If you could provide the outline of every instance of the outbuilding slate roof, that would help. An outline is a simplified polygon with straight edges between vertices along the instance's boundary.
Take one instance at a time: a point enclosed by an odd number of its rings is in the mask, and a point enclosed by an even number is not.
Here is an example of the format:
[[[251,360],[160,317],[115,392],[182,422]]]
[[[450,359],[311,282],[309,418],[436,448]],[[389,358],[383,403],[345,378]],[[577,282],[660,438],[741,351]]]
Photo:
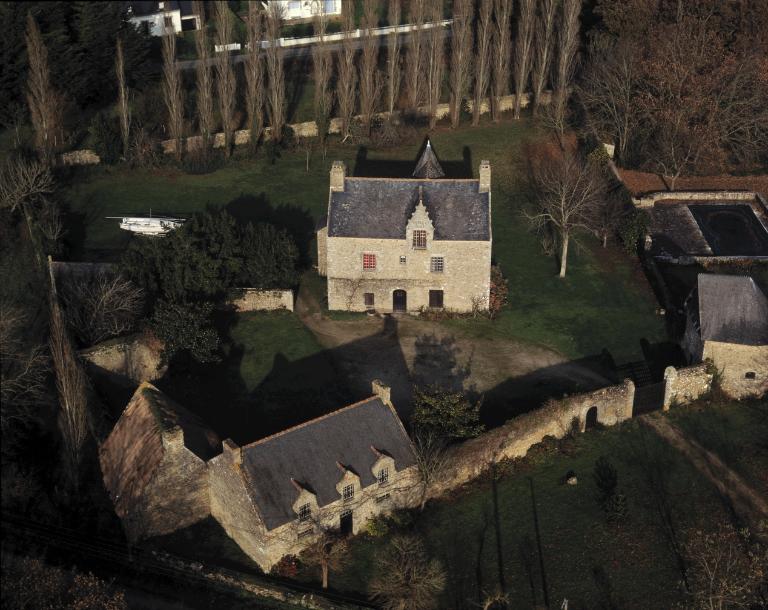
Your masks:
[[[345,190],[331,192],[328,220],[328,237],[343,237],[405,239],[407,224],[419,200],[419,187],[422,187],[423,201],[435,230],[434,240],[485,241],[490,240],[490,196],[489,192],[479,193],[479,180],[362,178],[348,177],[345,181]]]
[[[750,276],[742,276],[707,274],[699,274],[697,289],[698,311],[699,323],[702,341],[712,341],[748,345],[768,345],[768,299]]]
[[[299,494],[291,479],[316,495],[318,506],[322,507],[341,499],[336,487],[343,475],[337,462],[358,475],[364,488],[377,482],[371,470],[378,458],[372,448],[392,457],[398,472],[415,464],[415,458],[410,440],[393,408],[385,404],[376,396],[279,433],[242,448],[242,464],[253,486],[251,492],[267,529],[270,530],[296,519],[293,505]]]

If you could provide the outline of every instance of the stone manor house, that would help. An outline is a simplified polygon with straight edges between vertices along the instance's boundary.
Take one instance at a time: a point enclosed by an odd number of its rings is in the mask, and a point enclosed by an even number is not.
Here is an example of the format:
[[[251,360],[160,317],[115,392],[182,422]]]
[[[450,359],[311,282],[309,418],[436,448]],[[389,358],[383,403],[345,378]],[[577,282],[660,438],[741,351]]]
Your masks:
[[[222,441],[198,418],[147,382],[140,385],[99,452],[104,483],[130,541],[171,533],[212,516],[249,557],[267,571],[285,555],[299,553],[326,531],[356,534],[372,516],[419,502],[419,483],[413,446],[390,400],[390,389],[374,380],[372,397],[241,447],[229,439]]]
[[[336,160],[331,167],[327,220],[317,232],[319,273],[327,278],[327,296],[329,310],[396,312],[414,312],[427,309],[444,309],[459,312],[487,309],[489,299],[492,237],[491,232],[491,169],[488,161],[481,161],[478,179],[447,179],[428,140],[411,178],[347,177],[344,163]]]

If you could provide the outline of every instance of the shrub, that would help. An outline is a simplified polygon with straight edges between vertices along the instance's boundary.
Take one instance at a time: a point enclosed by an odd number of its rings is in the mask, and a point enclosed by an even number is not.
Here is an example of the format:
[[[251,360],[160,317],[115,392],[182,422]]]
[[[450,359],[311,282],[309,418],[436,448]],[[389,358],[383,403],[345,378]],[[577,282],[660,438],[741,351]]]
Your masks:
[[[206,150],[202,147],[188,151],[182,162],[182,170],[186,173],[192,175],[201,175],[214,172],[222,166],[222,158],[220,154],[212,150]]]
[[[615,524],[623,522],[626,518],[628,513],[627,500],[626,496],[622,492],[618,492],[611,495],[604,504],[604,509],[609,523]]]
[[[273,566],[270,572],[272,575],[287,578],[293,578],[297,575],[300,564],[298,558],[293,555],[287,555],[282,557],[278,563]]]
[[[368,535],[373,538],[380,538],[388,535],[390,530],[389,519],[383,515],[377,515],[370,519],[366,522],[365,530]]]
[[[618,481],[618,475],[615,468],[606,457],[602,456],[595,462],[593,474],[593,478],[599,491],[598,498],[598,502],[603,505],[615,494]]]
[[[619,234],[624,247],[628,254],[635,254],[640,240],[644,238],[648,230],[649,224],[649,218],[646,212],[642,210],[634,210],[620,226]]]
[[[509,290],[508,281],[503,275],[500,266],[496,265],[491,267],[490,284],[489,309],[489,314],[491,318],[495,318],[496,316],[507,303]]]
[[[113,164],[119,161],[122,148],[122,142],[116,118],[105,112],[100,112],[95,115],[90,124],[89,129],[89,137],[92,146],[103,162],[107,164]]]
[[[414,409],[411,421],[416,428],[432,432],[439,437],[447,439],[455,439],[470,438],[476,436],[482,432],[484,427],[480,422],[480,414],[481,401],[472,402],[461,392],[451,392],[432,386],[424,389],[415,388],[413,403]]]

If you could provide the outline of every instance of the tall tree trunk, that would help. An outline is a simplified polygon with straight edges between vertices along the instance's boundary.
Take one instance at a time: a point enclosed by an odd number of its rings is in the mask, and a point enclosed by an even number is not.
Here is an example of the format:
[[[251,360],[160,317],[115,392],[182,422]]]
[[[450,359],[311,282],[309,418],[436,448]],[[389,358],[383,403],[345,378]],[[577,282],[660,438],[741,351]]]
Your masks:
[[[397,105],[400,90],[401,72],[401,59],[399,34],[396,30],[388,35],[387,54],[388,52],[387,67],[387,110],[391,116]],[[395,27],[399,26],[401,11],[401,0],[389,0],[388,11],[388,26]]]
[[[495,0],[494,5],[495,27],[493,41],[493,75],[491,109],[493,122],[501,119],[501,98],[507,93],[510,74],[511,34],[512,0]]]
[[[225,155],[229,157],[232,151],[235,126],[234,110],[236,95],[236,81],[230,54],[226,47],[233,39],[233,18],[228,2],[214,2],[215,9],[217,40],[221,48],[216,63],[216,69],[219,104],[224,142]]]
[[[492,16],[493,0],[479,0],[479,14],[477,24],[475,48],[476,49],[475,66],[473,120],[472,124],[476,126],[479,122],[481,113],[481,105],[488,92],[491,72],[491,46],[493,26]]]
[[[574,73],[579,40],[579,17],[581,10],[581,0],[563,0],[558,42],[558,53],[555,73],[553,111],[556,115],[556,121],[558,137],[561,142],[561,149],[565,130],[568,102],[568,92]]]
[[[406,51],[406,64],[405,83],[408,109],[416,113],[423,99],[424,84],[423,71],[423,57],[424,32],[423,27],[425,19],[426,0],[410,0],[408,7],[409,12],[408,19],[412,27]]]
[[[215,131],[212,83],[209,46],[206,28],[205,16],[203,3],[197,0],[193,5],[193,11],[200,17],[200,28],[195,33],[195,42],[197,59],[196,70],[196,84],[198,125],[201,136],[204,154],[208,153],[213,144],[212,137]]]
[[[443,12],[443,0],[429,0],[428,17],[433,26],[427,31],[427,44],[426,63],[427,77],[426,90],[430,129],[434,129],[437,119],[437,107],[439,103],[444,71],[445,57],[445,40],[442,29],[435,24],[442,20]]]
[[[357,89],[357,75],[355,67],[355,59],[356,53],[355,42],[351,35],[354,27],[354,2],[350,0],[343,0],[342,31],[342,47],[339,55],[338,68],[337,94],[339,109],[339,117],[342,123],[341,132],[342,140],[346,140],[350,135],[355,106],[355,101]]]
[[[569,242],[569,233],[565,231],[562,235],[563,244],[562,242],[561,260],[559,276],[560,278],[564,278],[566,274],[567,258]]]
[[[263,23],[259,0],[249,0],[247,29],[248,33],[248,50],[245,65],[246,95],[246,106],[249,135],[249,145],[254,153],[262,134],[264,125],[264,64],[261,51],[261,42],[263,35]]]
[[[450,116],[452,129],[458,127],[464,100],[467,92],[472,66],[472,7],[471,0],[454,0],[454,8],[451,45],[450,87],[451,91],[450,106]]]
[[[278,143],[282,142],[282,134],[285,121],[285,107],[284,50],[279,45],[280,32],[282,23],[282,6],[275,2],[270,2],[267,11],[266,39],[268,43],[266,58],[268,78],[268,109],[271,131],[271,136],[274,142]]]
[[[515,58],[514,62],[515,70],[515,93],[514,118],[519,120],[522,101],[528,82],[531,66],[531,54],[533,43],[536,9],[535,0],[518,0],[519,9],[517,33]]]
[[[123,159],[127,159],[129,150],[130,138],[130,112],[128,102],[129,95],[126,80],[122,40],[118,36],[116,47],[116,62],[115,66],[118,85],[118,108],[121,132]]]
[[[174,151],[177,162],[181,159],[183,144],[182,140],[183,130],[183,96],[180,71],[176,63],[176,36],[172,29],[167,29],[163,36],[162,48],[163,66],[163,92],[167,115],[167,129],[169,137],[174,141]]]
[[[533,87],[533,114],[536,116],[543,92],[546,85],[552,59],[555,20],[557,12],[557,5],[556,0],[542,0],[536,28],[532,83]]]
[[[322,577],[322,589],[328,589],[329,573],[329,566],[327,560],[323,560],[321,563]]]
[[[372,120],[381,88],[381,80],[378,68],[378,52],[379,44],[378,37],[373,35],[373,29],[377,26],[378,20],[379,4],[378,0],[368,0],[364,3],[362,25],[364,40],[362,54],[359,64],[360,102],[360,112],[363,118],[365,133],[370,137]]]
[[[61,144],[60,139],[61,132],[60,101],[59,96],[52,86],[50,79],[50,72],[48,62],[48,54],[36,21],[30,12],[27,16],[26,44],[29,66],[26,85],[27,97],[32,125],[35,133],[35,144],[42,161],[50,162],[56,147]]]

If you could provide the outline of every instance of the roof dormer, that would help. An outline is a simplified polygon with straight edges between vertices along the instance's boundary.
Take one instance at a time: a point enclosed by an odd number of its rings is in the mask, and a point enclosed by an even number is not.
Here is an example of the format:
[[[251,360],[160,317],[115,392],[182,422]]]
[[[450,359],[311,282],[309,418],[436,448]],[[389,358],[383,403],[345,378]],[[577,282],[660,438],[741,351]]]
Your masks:
[[[406,238],[414,249],[426,249],[427,245],[434,237],[434,226],[424,202],[424,196],[423,187],[418,186],[418,199],[415,208],[408,221],[406,227]]]
[[[373,476],[379,486],[384,486],[389,484],[393,478],[396,471],[394,459],[389,455],[383,451],[371,446],[370,448],[377,458],[371,468]]]
[[[311,520],[318,515],[318,506],[316,494],[306,486],[291,478],[291,483],[297,491],[297,496],[292,506],[294,512],[296,513],[296,517],[299,522],[306,522]]]
[[[361,489],[360,479],[359,475],[349,468],[337,461],[336,464],[342,474],[340,479],[336,486],[336,489],[340,495],[343,503],[353,502],[358,495]]]

